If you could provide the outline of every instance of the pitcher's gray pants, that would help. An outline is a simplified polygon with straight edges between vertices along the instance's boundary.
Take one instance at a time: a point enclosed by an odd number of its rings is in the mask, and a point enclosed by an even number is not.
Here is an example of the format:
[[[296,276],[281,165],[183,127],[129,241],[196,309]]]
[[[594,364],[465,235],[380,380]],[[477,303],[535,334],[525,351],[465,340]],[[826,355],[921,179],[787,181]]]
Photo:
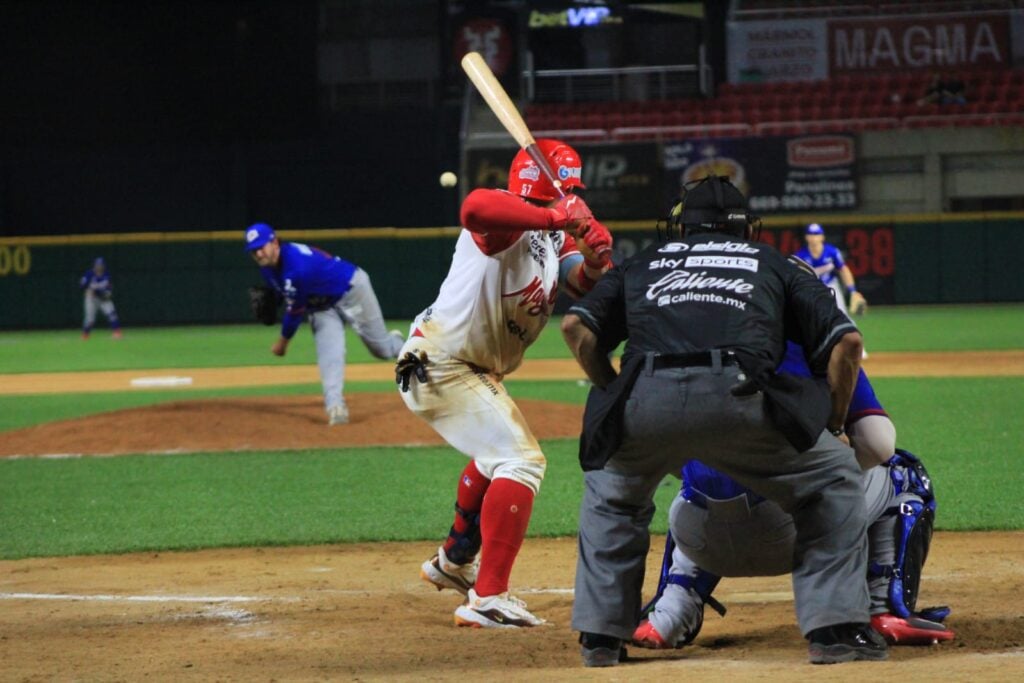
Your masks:
[[[580,512],[579,544],[572,628],[629,640],[640,618],[642,582],[649,543],[648,525],[654,512],[653,491],[666,474],[679,470],[687,459],[697,458],[726,473],[793,515],[796,532],[792,578],[798,622],[804,636],[816,628],[847,622],[868,623],[866,514],[860,470],[852,450],[824,430],[812,448],[799,454],[766,418],[762,393],[736,398],[728,390],[740,381],[737,366],[716,369],[701,367],[642,371],[625,406],[625,432],[623,445],[602,470],[585,473],[585,490]]]
[[[381,359],[395,359],[404,342],[404,336],[388,333],[380,306],[372,287],[369,276],[361,268],[357,268],[352,278],[349,291],[331,308],[311,313],[309,319],[315,342],[326,410],[343,403],[343,394],[346,356],[345,323],[350,325],[374,357]]]

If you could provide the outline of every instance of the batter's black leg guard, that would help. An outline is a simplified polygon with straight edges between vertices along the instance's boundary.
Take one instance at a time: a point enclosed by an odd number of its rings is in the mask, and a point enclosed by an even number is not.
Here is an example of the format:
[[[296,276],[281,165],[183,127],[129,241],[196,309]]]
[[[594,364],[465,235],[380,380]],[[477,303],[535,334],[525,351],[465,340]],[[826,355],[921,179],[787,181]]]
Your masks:
[[[454,541],[454,545],[445,553],[449,561],[459,565],[471,563],[480,550],[482,542],[479,511],[473,512],[464,510],[456,503],[454,507],[457,515],[466,522],[466,529],[461,533],[457,531],[454,525],[450,528],[448,537]]]

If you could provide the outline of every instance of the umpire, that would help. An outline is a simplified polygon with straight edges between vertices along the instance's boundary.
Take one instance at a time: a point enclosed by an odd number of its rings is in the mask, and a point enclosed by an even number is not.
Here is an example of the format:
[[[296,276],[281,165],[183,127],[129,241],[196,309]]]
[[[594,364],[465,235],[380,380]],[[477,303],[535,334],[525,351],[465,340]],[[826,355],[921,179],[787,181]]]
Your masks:
[[[572,628],[579,631],[585,666],[610,666],[618,663],[640,618],[642,588],[655,489],[664,477],[696,457],[723,471],[792,514],[797,532],[793,578],[797,617],[813,664],[887,658],[886,643],[869,626],[869,599],[863,575],[867,560],[865,504],[860,469],[841,429],[860,365],[862,338],[854,325],[837,307],[830,290],[771,247],[751,240],[756,220],[748,214],[744,196],[725,178],[711,176],[688,188],[669,221],[670,242],[651,245],[607,273],[586,297],[570,308],[561,325],[566,342],[595,386],[588,399],[579,454],[586,478],[580,517]],[[803,346],[815,378],[801,378],[774,374],[789,339]],[[606,355],[625,339],[622,368],[617,374]]]

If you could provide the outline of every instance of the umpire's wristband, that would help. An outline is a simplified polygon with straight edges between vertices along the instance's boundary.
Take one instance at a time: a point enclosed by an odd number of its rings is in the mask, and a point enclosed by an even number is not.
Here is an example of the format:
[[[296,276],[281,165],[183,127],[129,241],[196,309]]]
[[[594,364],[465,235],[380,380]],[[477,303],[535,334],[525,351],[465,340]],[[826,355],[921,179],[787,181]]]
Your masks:
[[[845,432],[845,427],[841,427],[834,429],[829,427],[828,430],[833,436],[838,437],[842,436]]]

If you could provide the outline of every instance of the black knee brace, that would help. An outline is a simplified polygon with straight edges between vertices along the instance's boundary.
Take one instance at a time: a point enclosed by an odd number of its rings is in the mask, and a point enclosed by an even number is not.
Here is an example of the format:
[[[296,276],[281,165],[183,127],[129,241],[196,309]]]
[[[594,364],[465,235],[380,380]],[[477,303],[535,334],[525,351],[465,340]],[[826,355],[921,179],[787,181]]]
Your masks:
[[[467,524],[466,531],[458,533],[453,525],[449,533],[449,538],[454,540],[454,544],[450,550],[446,552],[448,559],[455,564],[465,564],[472,561],[479,551],[482,543],[480,524],[480,511],[472,512],[464,510],[456,503],[454,507],[456,512]]]

